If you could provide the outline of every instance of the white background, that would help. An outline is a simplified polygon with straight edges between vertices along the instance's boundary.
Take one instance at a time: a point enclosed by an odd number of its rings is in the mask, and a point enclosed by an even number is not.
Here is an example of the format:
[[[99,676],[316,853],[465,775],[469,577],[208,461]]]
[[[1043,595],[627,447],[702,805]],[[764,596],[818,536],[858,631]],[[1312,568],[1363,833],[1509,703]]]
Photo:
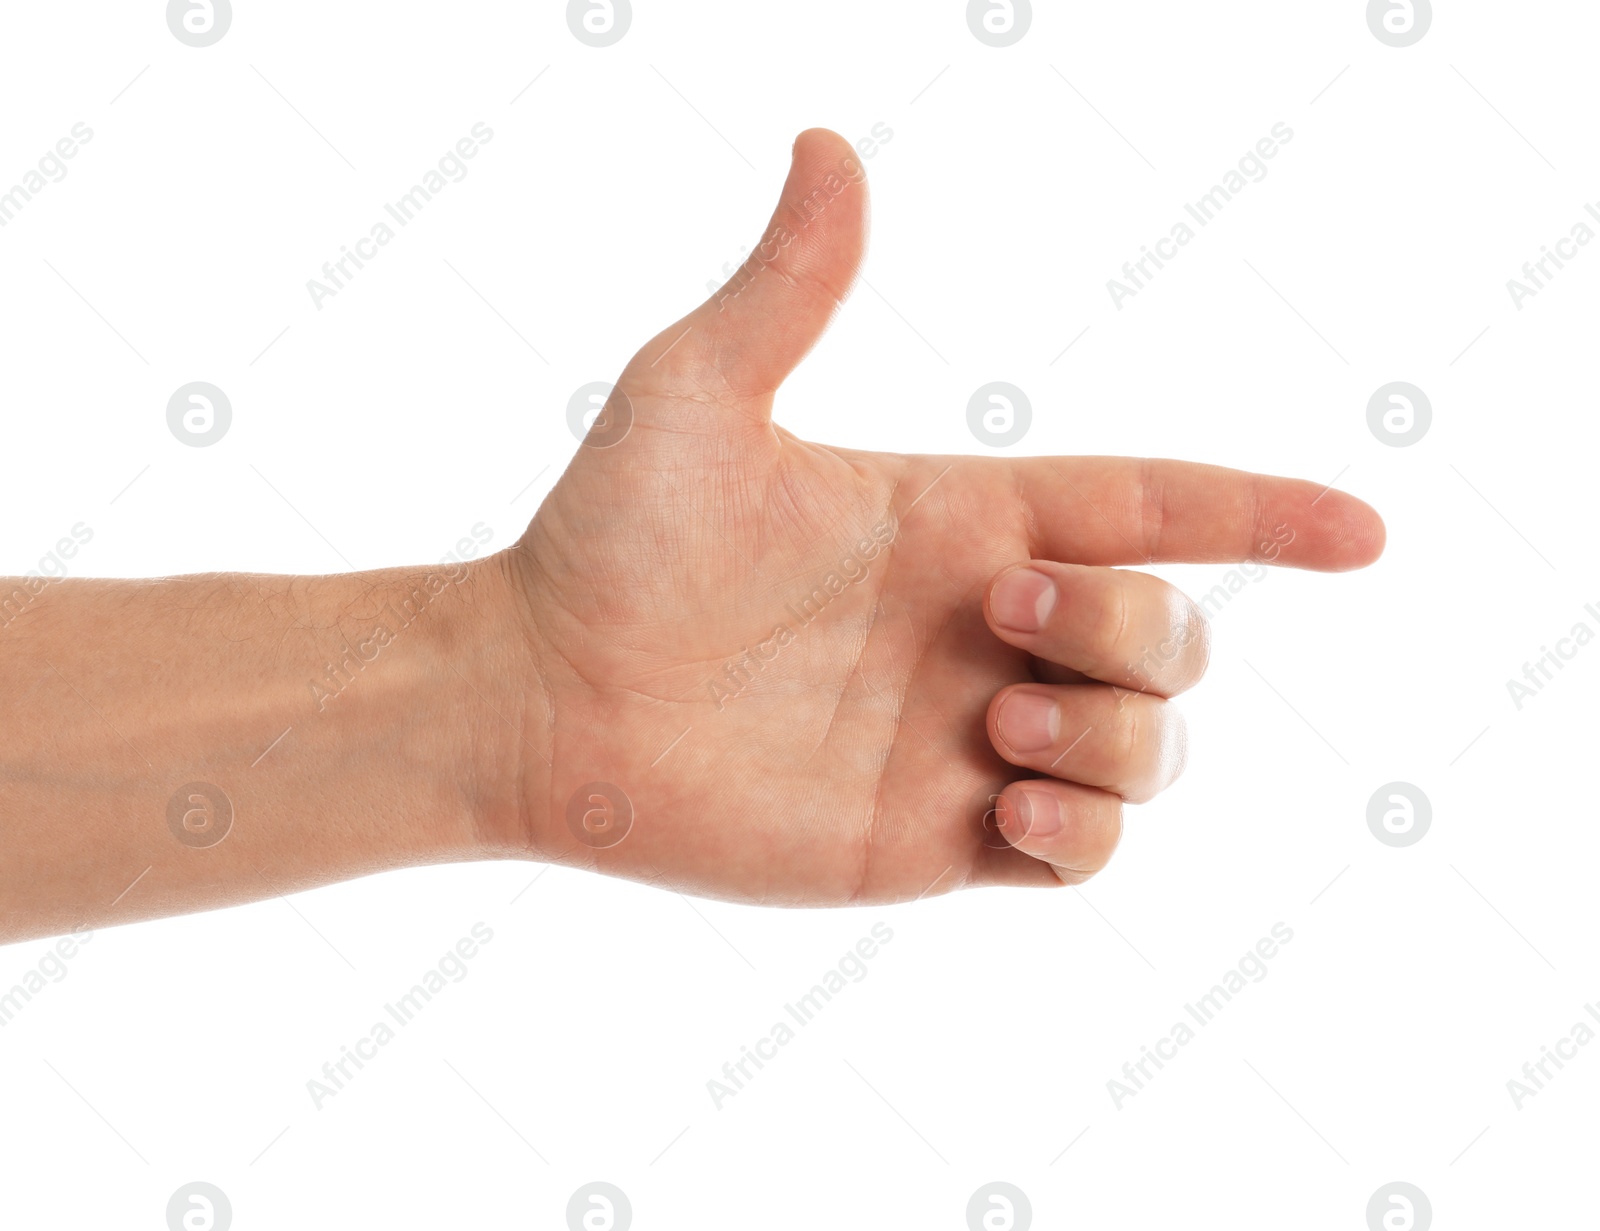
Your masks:
[[[1518,1111],[1505,1084],[1598,1000],[1590,647],[1519,712],[1505,685],[1600,600],[1592,549],[1593,333],[1600,249],[1584,251],[1518,311],[1505,285],[1600,200],[1591,105],[1595,6],[1449,3],[1417,45],[1394,50],[1369,32],[1362,3],[1041,4],[1026,38],[1004,50],[977,41],[958,2],[638,3],[627,37],[602,50],[578,42],[557,3],[442,5],[240,3],[226,38],[197,50],[170,35],[159,4],[6,5],[0,56],[0,191],[81,121],[94,138],[0,233],[3,400],[0,572],[25,573],[77,521],[94,529],[75,574],[129,576],[225,569],[318,573],[437,559],[480,520],[508,546],[577,447],[563,419],[573,389],[615,375],[637,345],[688,309],[761,232],[801,128],[894,132],[869,160],[875,225],[864,285],[778,400],[784,426],[828,443],[905,451],[976,452],[965,400],[991,379],[1025,389],[1035,421],[1013,453],[1124,453],[1204,460],[1340,483],[1383,512],[1390,547],[1376,568],[1348,577],[1273,573],[1220,610],[1210,679],[1185,700],[1195,751],[1183,782],[1134,813],[1113,866],[1080,892],[978,891],[881,911],[785,912],[698,901],[557,868],[494,863],[395,874],[229,911],[103,932],[0,1035],[0,1220],[11,1226],[160,1227],[172,1191],[199,1178],[230,1195],[236,1227],[564,1226],[567,1197],[594,1178],[625,1189],[638,1228],[963,1227],[972,1192],[998,1178],[1029,1194],[1037,1227],[1365,1227],[1368,1197],[1394,1179],[1421,1187],[1441,1228],[1565,1225],[1591,1192],[1600,1047],[1587,1047]],[[495,931],[469,973],[319,1112],[305,1085],[479,920]],[[415,223],[319,312],[304,285],[480,120],[495,137]],[[1104,285],[1280,121],[1295,137],[1211,226],[1119,311]],[[717,1110],[705,1085],[881,920],[894,940],[745,1090]],[[1119,1111],[1106,1086],[1280,920],[1295,936],[1223,1013]],[[167,430],[166,398],[195,379],[227,391],[235,422],[217,446],[188,449]],[[1425,389],[1435,417],[1420,443],[1395,449],[1368,430],[1367,398],[1394,379]],[[1398,779],[1427,793],[1434,823],[1417,845],[1393,850],[1367,829],[1368,797]],[[0,948],[0,988],[12,985],[48,945]],[[1160,570],[1198,595],[1226,568]]]

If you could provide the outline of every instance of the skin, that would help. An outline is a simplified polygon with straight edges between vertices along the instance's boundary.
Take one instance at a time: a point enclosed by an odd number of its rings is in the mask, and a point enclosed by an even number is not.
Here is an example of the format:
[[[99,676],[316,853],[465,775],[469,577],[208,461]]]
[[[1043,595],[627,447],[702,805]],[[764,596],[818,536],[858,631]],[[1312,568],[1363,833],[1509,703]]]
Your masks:
[[[1198,682],[1206,663],[1207,623],[1188,598],[1129,564],[1258,560],[1329,572],[1365,566],[1382,552],[1383,523],[1362,501],[1314,484],[1180,462],[1084,457],[994,459],[869,453],[809,443],[772,424],[773,397],[848,294],[864,250],[868,191],[848,143],[828,131],[802,133],[772,225],[730,286],[639,349],[587,440],[514,548],[466,565],[317,577],[208,576],[143,582],[62,580],[45,587],[0,629],[0,941],[225,905],[400,866],[475,858],[522,858],[576,865],[701,895],[784,906],[901,901],[972,885],[1074,885],[1105,866],[1121,832],[1123,803],[1149,799],[1182,772],[1186,735],[1171,697]],[[191,782],[215,783],[231,802],[232,826],[213,846],[174,836],[188,823],[208,842],[223,822],[182,790]]]

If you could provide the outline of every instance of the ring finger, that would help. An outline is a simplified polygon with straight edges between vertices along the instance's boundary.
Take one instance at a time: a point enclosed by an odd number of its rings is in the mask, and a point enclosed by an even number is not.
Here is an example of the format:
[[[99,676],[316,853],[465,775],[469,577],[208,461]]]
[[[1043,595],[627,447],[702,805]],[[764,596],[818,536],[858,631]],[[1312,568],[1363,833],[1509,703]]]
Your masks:
[[[1144,802],[1166,788],[1181,774],[1186,758],[1186,729],[1179,709],[1164,699],[1104,684],[1066,685],[1019,684],[1001,689],[992,699],[987,714],[987,728],[995,750],[1012,763],[1059,778],[1111,791],[1129,802]]]

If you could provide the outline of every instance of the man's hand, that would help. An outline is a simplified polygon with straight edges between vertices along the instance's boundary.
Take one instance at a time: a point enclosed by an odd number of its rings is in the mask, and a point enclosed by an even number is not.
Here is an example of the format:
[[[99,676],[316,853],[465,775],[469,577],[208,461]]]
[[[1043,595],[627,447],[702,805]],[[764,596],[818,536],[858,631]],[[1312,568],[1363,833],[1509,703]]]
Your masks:
[[[790,905],[904,900],[974,884],[1076,884],[1103,867],[1120,837],[1122,802],[1147,800],[1182,772],[1186,737],[1171,697],[1196,683],[1206,666],[1207,624],[1196,607],[1164,581],[1112,565],[1258,560],[1325,571],[1366,566],[1382,551],[1383,524],[1365,503],[1313,484],[1172,461],[1069,457],[1004,460],[867,453],[804,442],[770,422],[775,390],[821,335],[854,280],[864,249],[868,192],[850,147],[835,134],[815,129],[800,136],[781,200],[762,242],[728,287],[638,351],[581,450],[515,548],[502,556],[509,609],[527,649],[527,671],[509,705],[524,718],[517,794],[490,809],[495,847],[712,896]]]
[[[400,866],[500,856],[556,860],[709,895],[784,905],[904,900],[969,884],[1073,884],[1103,867],[1118,840],[1122,801],[1149,799],[1182,770],[1184,737],[1169,697],[1195,683],[1206,663],[1206,624],[1193,605],[1160,580],[1110,565],[1255,559],[1328,570],[1368,564],[1381,551],[1383,525],[1363,503],[1309,484],[1181,463],[1087,458],[980,459],[872,454],[805,443],[770,423],[773,393],[823,331],[862,258],[867,196],[859,166],[834,134],[804,133],[772,229],[729,287],[639,351],[577,456],[514,549],[472,564],[306,577],[221,574],[142,581],[16,578],[0,591],[0,942],[249,901]]]

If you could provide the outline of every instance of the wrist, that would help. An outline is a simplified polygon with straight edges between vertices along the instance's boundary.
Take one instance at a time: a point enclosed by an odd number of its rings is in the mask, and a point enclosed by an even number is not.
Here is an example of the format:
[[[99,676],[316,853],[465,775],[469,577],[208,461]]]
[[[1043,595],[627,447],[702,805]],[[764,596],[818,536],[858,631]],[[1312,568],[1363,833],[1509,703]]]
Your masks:
[[[554,694],[547,671],[548,655],[525,578],[518,546],[475,561],[463,586],[463,600],[452,612],[457,653],[467,664],[454,681],[467,712],[461,727],[470,742],[462,762],[473,785],[471,802],[483,858],[546,859],[554,744]]]
[[[499,632],[500,608],[496,571],[479,563],[395,568],[294,580],[283,596],[283,617],[317,644],[296,694],[302,717],[294,723],[294,740],[327,747],[326,756],[341,766],[356,799],[388,801],[385,849],[375,857],[396,865],[511,855],[505,811],[510,785],[522,768],[517,752],[518,694],[510,687],[520,673],[520,654]]]
[[[405,801],[388,807],[386,859],[400,864],[527,855],[525,786],[544,763],[531,721],[533,694],[526,688],[528,652],[494,556],[468,563],[396,568],[297,580],[300,597],[285,615],[298,627],[315,631],[322,650],[298,691],[308,710],[295,733],[313,741],[334,741],[329,751],[361,785],[359,796]]]

